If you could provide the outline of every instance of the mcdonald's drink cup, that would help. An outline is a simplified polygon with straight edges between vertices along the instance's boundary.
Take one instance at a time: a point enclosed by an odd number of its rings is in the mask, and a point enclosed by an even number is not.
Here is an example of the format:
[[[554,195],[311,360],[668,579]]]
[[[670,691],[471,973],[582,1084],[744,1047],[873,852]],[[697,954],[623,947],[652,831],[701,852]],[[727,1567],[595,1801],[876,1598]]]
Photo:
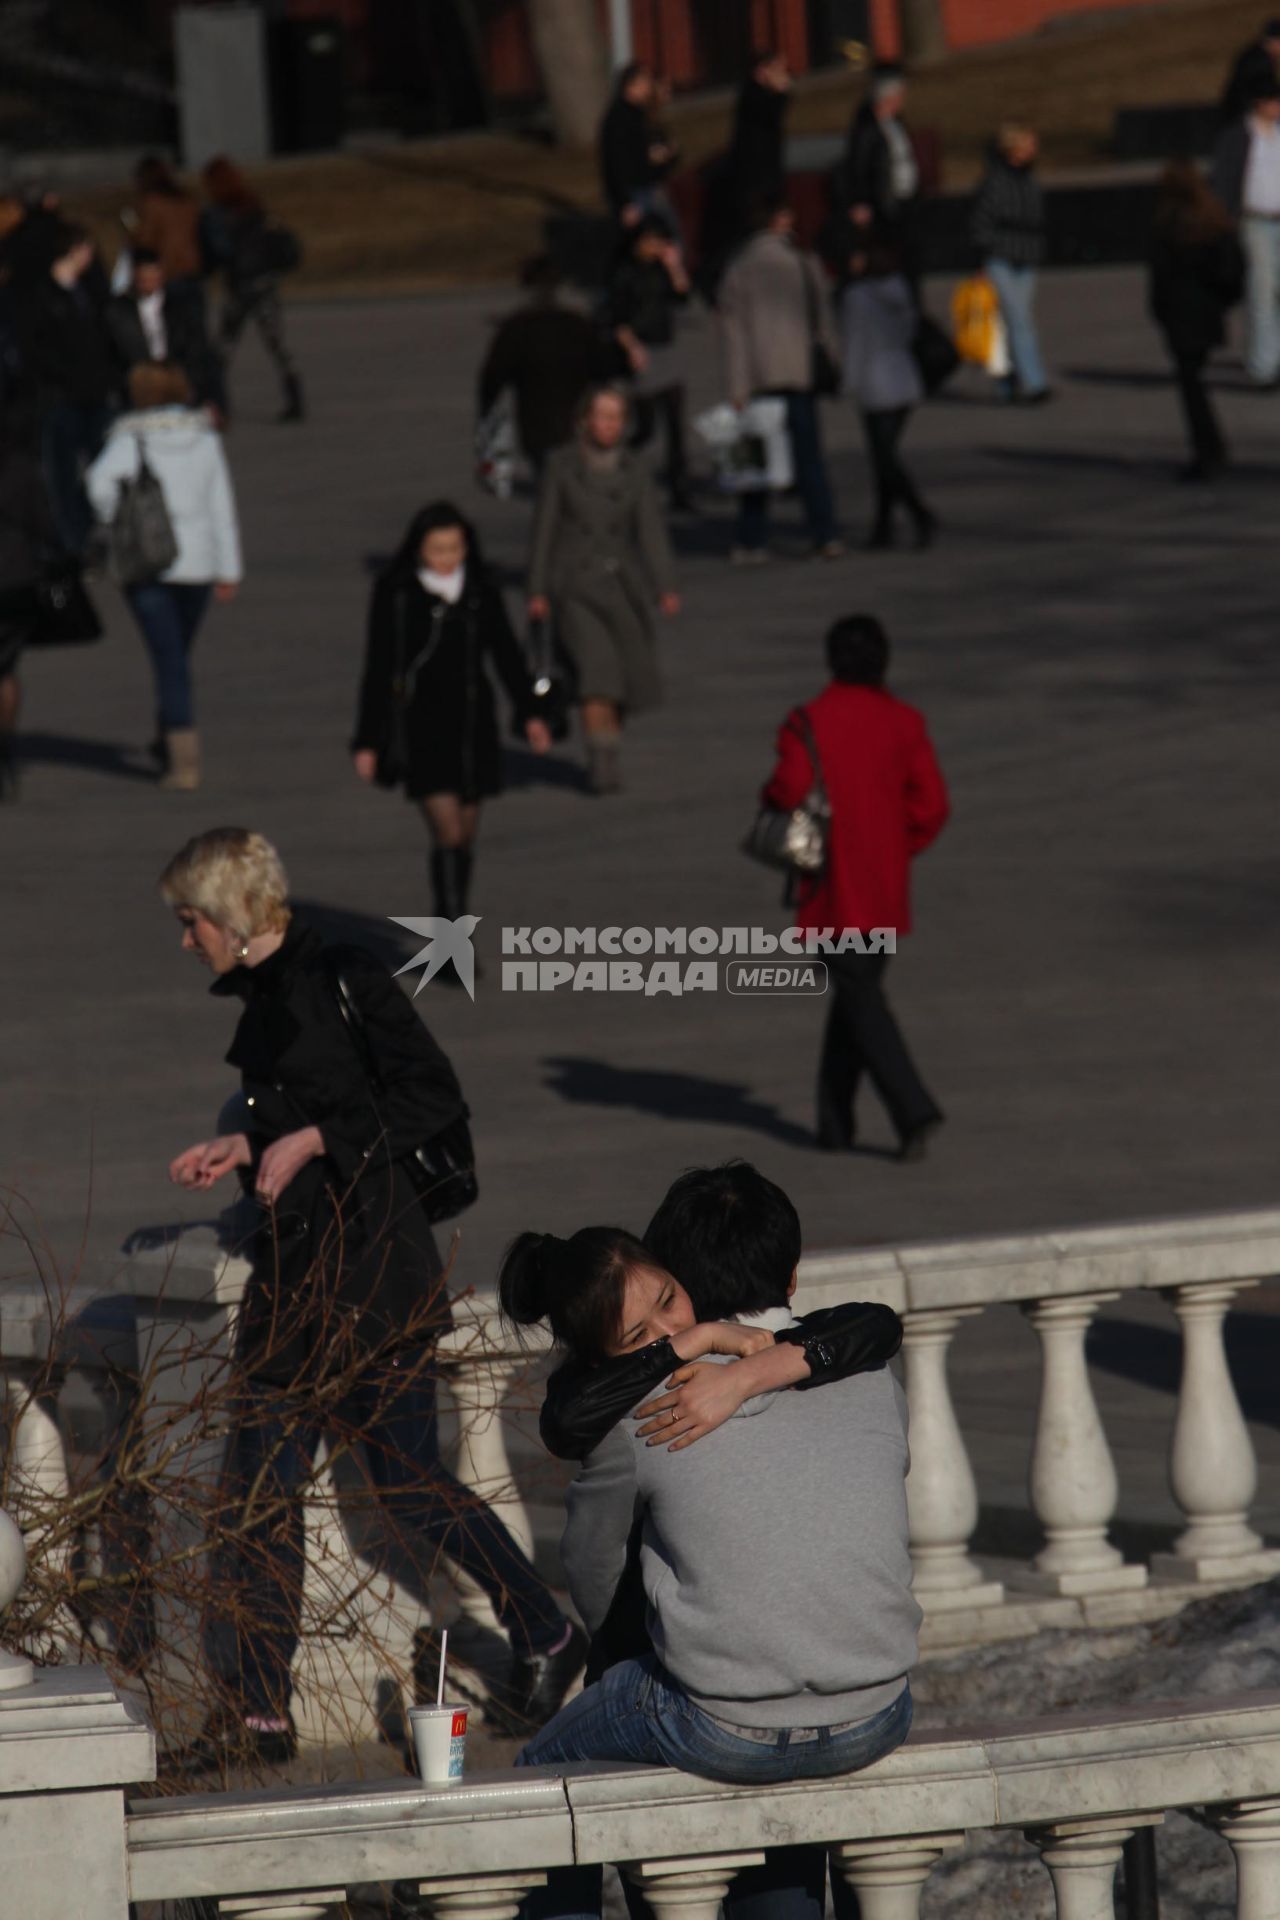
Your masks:
[[[463,1778],[468,1714],[467,1708],[454,1705],[413,1707],[409,1713],[418,1771],[425,1783],[444,1786]]]

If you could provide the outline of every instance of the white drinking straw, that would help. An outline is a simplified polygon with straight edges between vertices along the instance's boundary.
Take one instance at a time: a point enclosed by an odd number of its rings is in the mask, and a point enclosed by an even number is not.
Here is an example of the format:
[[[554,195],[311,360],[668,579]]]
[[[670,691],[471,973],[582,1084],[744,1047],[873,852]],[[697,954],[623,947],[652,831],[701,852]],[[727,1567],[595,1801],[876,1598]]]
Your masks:
[[[443,1706],[445,1682],[447,1645],[448,1632],[446,1628],[442,1632],[438,1676],[437,1699],[437,1707]]]

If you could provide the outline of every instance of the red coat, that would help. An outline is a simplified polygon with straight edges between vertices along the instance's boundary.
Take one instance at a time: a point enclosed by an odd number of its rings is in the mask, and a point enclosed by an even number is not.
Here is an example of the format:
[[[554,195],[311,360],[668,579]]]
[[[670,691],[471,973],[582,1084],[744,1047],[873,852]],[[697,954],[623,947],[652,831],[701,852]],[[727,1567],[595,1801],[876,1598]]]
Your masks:
[[[910,932],[909,862],[939,834],[950,812],[947,791],[921,713],[881,688],[832,682],[817,698],[790,715],[778,734],[778,762],[763,797],[766,805],[789,810],[804,801],[813,784],[813,771],[797,714],[806,713],[815,737],[832,811],[828,868],[822,878],[801,880],[795,923],[801,927],[868,930],[878,927]]]

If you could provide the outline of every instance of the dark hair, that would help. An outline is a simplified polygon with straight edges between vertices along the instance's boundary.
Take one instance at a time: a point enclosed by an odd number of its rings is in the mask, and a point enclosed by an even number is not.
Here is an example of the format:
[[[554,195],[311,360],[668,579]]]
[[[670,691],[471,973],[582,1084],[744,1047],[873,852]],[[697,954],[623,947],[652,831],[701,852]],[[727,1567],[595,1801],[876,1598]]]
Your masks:
[[[790,211],[790,201],[785,193],[774,190],[758,192],[750,196],[747,207],[747,222],[751,232],[759,232],[769,227],[777,216],[786,211]]]
[[[261,211],[261,204],[238,167],[223,153],[208,161],[202,171],[202,178],[206,192],[211,204],[229,212],[257,213]]]
[[[615,1227],[586,1227],[567,1238],[524,1231],[511,1244],[504,1257],[498,1279],[498,1294],[503,1318],[517,1326],[548,1325],[557,1344],[577,1358],[594,1363],[605,1356],[620,1334],[626,1281],[632,1270],[656,1265],[651,1252],[630,1233]]]
[[[522,265],[519,276],[520,286],[532,290],[550,290],[561,286],[564,277],[560,268],[550,254],[544,253],[529,257]]]
[[[717,1167],[689,1169],[673,1183],[643,1237],[654,1264],[671,1273],[688,1291],[699,1320],[716,1320],[786,1305],[790,1280],[801,1254],[801,1228],[797,1211],[784,1191],[746,1161],[736,1160]]]
[[[466,538],[468,567],[474,575],[483,569],[484,564],[474,528],[463,512],[448,500],[437,500],[419,509],[408,525],[393,562],[394,567],[416,570],[421,564],[421,549],[426,536],[432,532],[460,528]]]
[[[1247,101],[1251,107],[1263,102],[1280,98],[1280,78],[1271,75],[1261,77],[1253,81],[1248,88]]]
[[[137,246],[130,249],[130,260],[132,268],[136,270],[139,266],[157,266],[161,264],[161,257],[158,251],[151,247]]]
[[[140,194],[154,193],[172,197],[184,197],[183,190],[179,184],[168,161],[156,155],[146,155],[139,160],[134,170],[134,184]]]
[[[63,259],[77,247],[93,244],[92,236],[88,228],[80,223],[59,220],[49,233],[47,255],[48,260],[51,265]]]
[[[623,98],[628,87],[632,85],[636,79],[644,75],[652,76],[652,68],[648,62],[641,60],[632,60],[620,68],[616,76],[614,98],[619,99]]]
[[[1193,245],[1206,243],[1234,230],[1234,224],[1225,207],[1213,192],[1193,160],[1173,160],[1166,166],[1160,178],[1155,209],[1155,226],[1177,243]]]
[[[625,231],[625,243],[627,250],[633,250],[641,239],[656,237],[661,238],[664,242],[670,239],[670,231],[665,221],[655,214],[647,214]]]
[[[826,653],[828,664],[835,679],[845,684],[878,685],[883,681],[889,657],[889,641],[882,624],[872,615],[858,614],[844,617],[833,624],[826,637]]]

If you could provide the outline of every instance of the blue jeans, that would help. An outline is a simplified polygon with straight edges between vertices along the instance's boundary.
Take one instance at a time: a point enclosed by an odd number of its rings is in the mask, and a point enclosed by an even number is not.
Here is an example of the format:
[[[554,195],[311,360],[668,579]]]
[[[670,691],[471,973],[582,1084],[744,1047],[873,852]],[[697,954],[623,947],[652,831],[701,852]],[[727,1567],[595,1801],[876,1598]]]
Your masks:
[[[591,1760],[673,1766],[706,1778],[737,1784],[762,1784],[841,1775],[861,1770],[902,1744],[911,1725],[912,1705],[909,1687],[883,1712],[842,1732],[824,1729],[798,1740],[786,1729],[767,1742],[746,1739],[707,1715],[652,1657],[620,1663],[566,1706],[520,1751],[517,1766],[556,1766]],[[522,1911],[526,1920],[599,1920],[601,1876],[596,1868],[553,1871],[546,1888],[528,1898]],[[807,1904],[804,1885],[796,1886],[796,1897]],[[773,1912],[784,1910],[775,1890]]]
[[[126,588],[126,597],[142,633],[151,661],[157,697],[157,721],[161,733],[193,726],[193,707],[189,656],[208,604],[211,588],[206,584],[152,582]]]
[[[1249,376],[1255,383],[1270,384],[1280,375],[1280,221],[1245,214],[1240,224],[1240,236],[1246,257],[1246,363]]]
[[[795,480],[815,547],[823,546],[836,537],[834,505],[822,447],[817,396],[812,392],[793,391],[781,396],[786,402],[788,428],[795,469]],[[736,542],[745,549],[762,550],[767,542],[771,495],[766,491],[744,493],[741,497]]]
[[[996,290],[1008,338],[1010,355],[1019,390],[1024,395],[1038,394],[1047,388],[1048,380],[1041,355],[1034,319],[1034,304],[1037,276],[1035,268],[991,257],[986,263],[986,272]]]
[[[398,1376],[396,1363],[354,1388],[331,1423],[339,1436],[361,1439],[369,1490],[383,1510],[394,1548],[412,1562],[418,1582],[426,1581],[441,1552],[487,1593],[518,1654],[529,1655],[556,1644],[567,1624],[552,1596],[502,1522],[474,1492],[462,1486],[442,1464],[439,1453],[435,1377],[415,1357]],[[259,1384],[251,1389],[232,1443],[230,1476],[237,1509],[253,1490],[267,1517],[245,1530],[231,1591],[212,1594],[206,1626],[217,1647],[229,1637],[234,1646],[233,1672],[227,1677],[242,1712],[280,1715],[290,1701],[290,1670],[298,1639],[305,1551],[300,1491],[311,1471],[322,1428],[304,1418],[290,1420],[288,1392]],[[224,1662],[211,1648],[215,1667]]]

